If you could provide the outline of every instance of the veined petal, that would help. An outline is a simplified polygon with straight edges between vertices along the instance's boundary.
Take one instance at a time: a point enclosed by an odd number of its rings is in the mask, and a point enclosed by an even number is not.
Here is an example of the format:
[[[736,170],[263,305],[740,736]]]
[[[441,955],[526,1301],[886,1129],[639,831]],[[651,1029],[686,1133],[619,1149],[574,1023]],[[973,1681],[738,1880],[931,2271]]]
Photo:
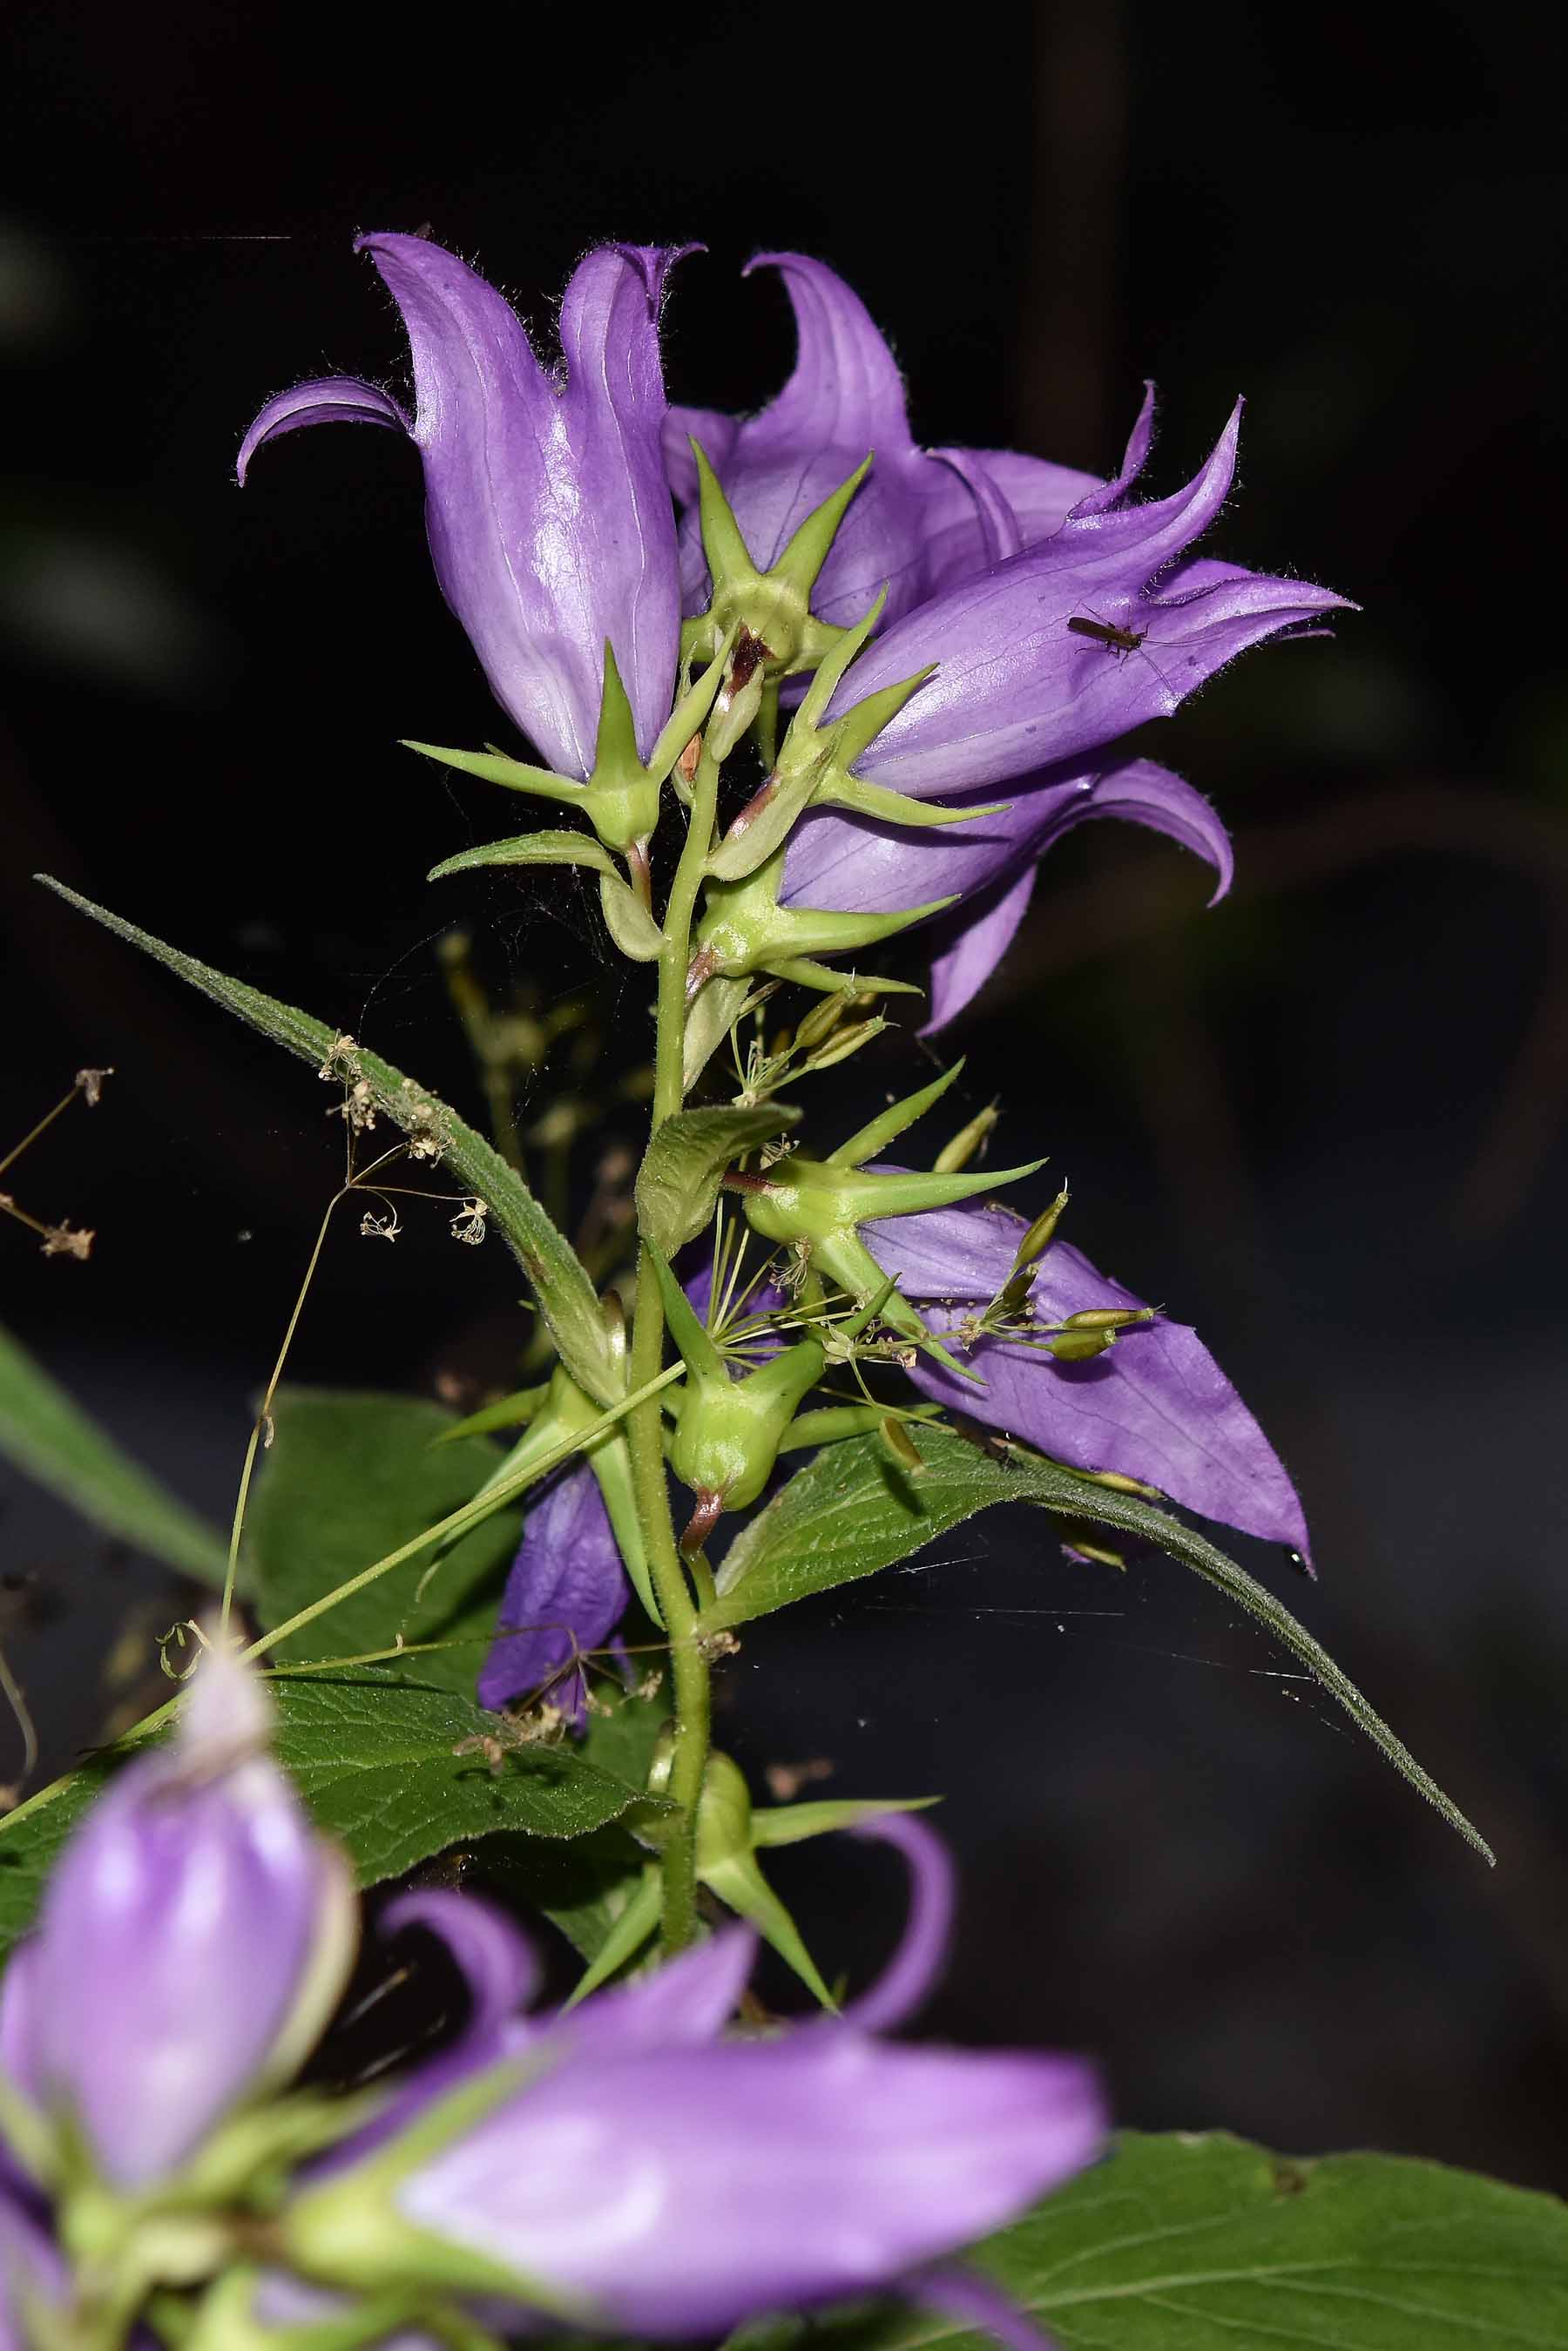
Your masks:
[[[508,1577],[491,1650],[479,1677],[477,1690],[480,1705],[497,1709],[519,1696],[538,1696],[558,1708],[576,1728],[585,1720],[588,1692],[579,1657],[604,1643],[629,1604],[631,1592],[598,1481],[589,1463],[578,1462],[553,1479],[525,1519],[521,1545]]]
[[[956,1378],[923,1354],[910,1375],[920,1391],[985,1423],[1009,1431],[1071,1467],[1118,1472],[1157,1486],[1174,1500],[1200,1514],[1311,1555],[1304,1517],[1291,1479],[1261,1429],[1195,1331],[1164,1316],[1124,1331],[1107,1353],[1089,1362],[1063,1363],[1040,1349],[987,1337],[966,1357],[985,1385]],[[1025,1222],[1008,1210],[956,1207],[864,1224],[861,1235],[883,1270],[898,1274],[901,1292],[914,1301],[941,1300],[924,1311],[928,1325],[946,1337],[964,1318],[962,1302],[990,1300],[1008,1280]],[[1050,1323],[1088,1308],[1142,1308],[1144,1301],[1102,1273],[1076,1249],[1058,1238],[1046,1249],[1030,1295],[1036,1315]]]
[[[749,2316],[875,2291],[1009,2220],[1100,2152],[1105,2125],[1093,2072],[1072,2059],[893,2048],[831,2022],[771,2042],[652,2051],[618,2059],[570,2055],[426,2162],[395,2191],[399,2209],[419,2226],[583,2301],[597,2325],[659,2338],[716,2335]]]
[[[236,480],[244,487],[251,457],[264,444],[311,424],[334,422],[368,423],[411,432],[411,421],[400,405],[378,387],[354,378],[329,378],[304,382],[266,402],[243,437],[236,463]]]
[[[673,406],[667,412],[662,435],[666,475],[676,501],[684,507],[695,504],[699,493],[699,479],[691,443],[699,442],[716,473],[727,464],[742,421],[723,412],[689,406]]]
[[[555,769],[585,778],[592,768],[606,637],[612,643],[636,721],[638,747],[645,756],[670,709],[679,622],[673,524],[661,459],[664,402],[657,344],[657,310],[664,256],[638,248],[600,248],[581,264],[567,288],[559,324],[568,380],[560,389],[540,365],[510,304],[460,260],[423,238],[381,234],[361,239],[396,301],[410,338],[417,397],[413,435],[423,455],[430,543],[442,590],[472,640],[495,693]]]

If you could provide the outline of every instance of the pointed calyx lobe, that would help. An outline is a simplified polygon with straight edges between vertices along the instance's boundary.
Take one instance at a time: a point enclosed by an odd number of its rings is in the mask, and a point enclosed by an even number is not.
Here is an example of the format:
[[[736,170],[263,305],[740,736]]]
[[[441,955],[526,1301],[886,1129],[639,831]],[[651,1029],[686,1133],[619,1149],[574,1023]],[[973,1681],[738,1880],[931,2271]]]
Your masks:
[[[613,646],[644,758],[671,710],[679,622],[674,527],[661,454],[665,404],[656,321],[672,249],[606,246],[589,255],[570,280],[560,311],[560,379],[539,364],[518,318],[503,297],[456,257],[422,237],[380,234],[361,238],[397,305],[410,340],[416,397],[413,420],[376,387],[340,378],[306,384],[267,403],[247,433],[239,455],[240,480],[262,443],[312,422],[355,420],[397,424],[422,452],[430,545],[443,594],[469,635],[497,697],[555,770],[583,778],[592,768],[607,640]]]

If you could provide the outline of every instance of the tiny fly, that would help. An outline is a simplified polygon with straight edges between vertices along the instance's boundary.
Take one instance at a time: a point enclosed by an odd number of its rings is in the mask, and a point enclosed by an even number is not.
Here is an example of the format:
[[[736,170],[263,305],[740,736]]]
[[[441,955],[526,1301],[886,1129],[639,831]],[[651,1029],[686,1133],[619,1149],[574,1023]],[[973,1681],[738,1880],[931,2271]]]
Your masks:
[[[1072,616],[1065,624],[1071,632],[1090,638],[1104,645],[1108,651],[1124,655],[1138,651],[1145,643],[1146,632],[1136,632],[1099,620]]]

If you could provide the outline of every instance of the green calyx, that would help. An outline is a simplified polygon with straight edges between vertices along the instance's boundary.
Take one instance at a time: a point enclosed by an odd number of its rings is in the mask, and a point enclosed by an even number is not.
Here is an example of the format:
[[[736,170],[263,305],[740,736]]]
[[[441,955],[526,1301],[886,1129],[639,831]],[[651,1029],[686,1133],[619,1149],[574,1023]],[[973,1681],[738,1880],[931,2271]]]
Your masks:
[[[843,1290],[862,1308],[886,1287],[886,1277],[859,1234],[862,1222],[950,1206],[1036,1172],[1042,1161],[976,1176],[902,1171],[866,1172],[863,1162],[880,1155],[943,1095],[961,1072],[961,1061],[928,1087],[890,1107],[821,1162],[791,1155],[765,1174],[731,1174],[727,1186],[741,1194],[747,1220],[761,1238],[788,1247],[815,1272]],[[972,1378],[939,1343],[913,1307],[894,1290],[880,1305],[881,1320],[932,1353],[948,1368]]]
[[[817,668],[846,633],[815,617],[810,610],[810,595],[843,516],[871,465],[872,455],[800,526],[777,562],[766,572],[758,569],[705,450],[692,440],[699,481],[699,518],[713,592],[708,612],[683,626],[682,651],[687,657],[712,661],[726,638],[742,632],[758,647],[759,690],[786,675]]]
[[[908,828],[941,826],[999,814],[1008,803],[955,810],[927,803],[863,780],[852,773],[852,765],[932,673],[929,667],[864,698],[834,722],[824,724],[827,708],[849,665],[866,643],[884,606],[885,590],[856,628],[845,632],[822,661],[790,724],[769,778],[737,818],[707,862],[707,872],[719,882],[735,882],[750,874],[780,847],[801,815],[810,807],[833,807]]]
[[[695,1550],[724,1510],[746,1507],[761,1493],[800,1404],[822,1375],[827,1352],[815,1335],[806,1336],[756,1370],[735,1376],[660,1252],[649,1243],[649,1253],[663,1297],[668,1326],[688,1370],[675,1406],[675,1429],[670,1451],[671,1467],[695,1496],[697,1505],[685,1546]]]
[[[815,961],[821,956],[852,954],[890,937],[953,904],[951,894],[901,913],[862,914],[781,906],[777,898],[786,852],[781,845],[756,870],[738,882],[709,881],[704,914],[695,934],[689,985],[693,993],[713,977],[738,977],[762,972],[829,991],[919,993],[904,984],[835,971]]]
[[[924,1809],[937,1799],[823,1800],[778,1807],[754,1808],[741,1771],[726,1754],[715,1750],[708,1757],[697,1809],[696,1872],[699,1881],[730,1910],[749,1921],[808,1987],[824,2008],[837,2006],[787,1908],[771,1888],[757,1859],[757,1848],[791,1844],[845,1829],[889,1813]],[[570,2009],[612,1978],[641,1951],[658,1926],[658,1866],[650,1864],[601,1950],[565,2004]],[[661,1793],[668,1781],[671,1760],[667,1745],[650,1771],[650,1791]]]
[[[509,789],[573,807],[586,815],[602,848],[640,862],[658,820],[662,789],[688,743],[705,724],[723,681],[733,641],[720,631],[707,668],[680,698],[644,766],[638,752],[633,717],[612,644],[605,643],[603,686],[592,773],[585,782],[524,763],[493,749],[476,754],[405,739],[403,747]],[[439,874],[485,863],[558,862],[593,863],[591,842],[577,835],[536,835],[469,852],[434,869]],[[521,852],[529,840],[557,844],[529,856]],[[559,846],[564,841],[580,844],[570,851]]]

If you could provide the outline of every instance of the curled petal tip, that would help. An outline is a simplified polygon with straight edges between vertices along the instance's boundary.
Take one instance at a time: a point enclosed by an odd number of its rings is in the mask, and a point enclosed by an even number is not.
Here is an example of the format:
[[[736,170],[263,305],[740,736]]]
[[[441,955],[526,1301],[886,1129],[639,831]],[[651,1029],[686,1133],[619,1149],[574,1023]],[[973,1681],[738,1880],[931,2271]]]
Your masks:
[[[925,2001],[944,1963],[949,1941],[956,1898],[956,1877],[951,1857],[944,1842],[922,1821],[910,1814],[884,1814],[862,1823],[849,1833],[861,1838],[883,1842],[897,1848],[908,1865],[911,1876],[910,1912],[900,1945],[881,1978],[865,1995],[844,2009],[844,2022],[863,2032],[880,2032],[906,2020]]]

